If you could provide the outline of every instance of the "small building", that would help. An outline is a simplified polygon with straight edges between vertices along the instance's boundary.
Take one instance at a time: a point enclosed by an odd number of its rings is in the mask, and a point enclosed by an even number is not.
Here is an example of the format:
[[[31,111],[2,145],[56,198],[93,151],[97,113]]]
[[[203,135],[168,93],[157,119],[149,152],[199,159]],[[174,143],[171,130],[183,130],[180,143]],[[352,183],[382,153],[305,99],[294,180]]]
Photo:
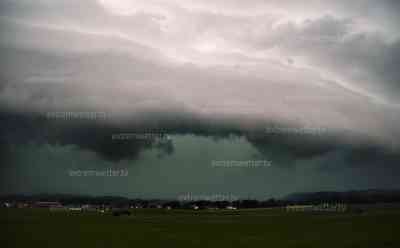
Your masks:
[[[237,210],[237,208],[233,206],[227,206],[226,209],[231,210]]]
[[[5,208],[11,208],[12,206],[12,204],[8,202],[4,202],[3,205]]]

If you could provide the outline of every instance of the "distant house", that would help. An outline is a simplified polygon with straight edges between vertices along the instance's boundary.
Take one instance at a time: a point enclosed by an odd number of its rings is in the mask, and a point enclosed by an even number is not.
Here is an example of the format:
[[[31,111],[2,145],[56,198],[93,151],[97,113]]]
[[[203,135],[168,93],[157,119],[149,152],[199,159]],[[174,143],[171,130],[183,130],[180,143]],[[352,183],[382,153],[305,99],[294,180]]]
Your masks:
[[[4,202],[3,206],[6,208],[8,208],[12,207],[12,204],[8,202]]]
[[[237,208],[233,206],[227,206],[226,209],[231,210],[236,210]]]

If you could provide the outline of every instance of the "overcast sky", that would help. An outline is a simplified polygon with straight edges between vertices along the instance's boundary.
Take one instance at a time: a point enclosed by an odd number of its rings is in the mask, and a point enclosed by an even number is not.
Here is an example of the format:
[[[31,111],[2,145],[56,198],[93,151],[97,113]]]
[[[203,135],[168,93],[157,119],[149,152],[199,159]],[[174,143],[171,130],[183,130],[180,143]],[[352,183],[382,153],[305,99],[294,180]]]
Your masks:
[[[0,5],[0,151],[1,193],[47,193],[114,194],[133,197],[176,197],[185,192],[196,194],[232,194],[238,197],[277,197],[296,191],[339,190],[399,187],[400,137],[400,2],[395,0],[311,1],[267,0],[49,0],[1,0]],[[72,170],[101,170],[105,168],[125,168],[130,172],[126,177],[74,177],[67,174]],[[216,161],[231,161],[266,160],[271,166],[259,168],[216,168],[211,162]],[[120,133],[140,133],[144,132],[169,134],[169,138],[160,140],[113,140],[112,135]],[[97,118],[60,120],[48,116],[66,111],[100,113]],[[319,130],[317,134],[293,133],[293,130]],[[269,133],[271,126],[282,128],[279,135]]]

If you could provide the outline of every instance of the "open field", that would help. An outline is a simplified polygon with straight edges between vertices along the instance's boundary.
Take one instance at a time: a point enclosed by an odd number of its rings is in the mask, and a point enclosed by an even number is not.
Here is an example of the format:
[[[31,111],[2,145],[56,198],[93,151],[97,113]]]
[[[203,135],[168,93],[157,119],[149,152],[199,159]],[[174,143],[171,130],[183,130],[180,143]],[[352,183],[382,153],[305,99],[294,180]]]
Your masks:
[[[88,213],[51,212],[44,209],[0,209],[0,217],[1,233],[0,237],[1,247],[45,247],[62,248],[83,247],[108,248],[131,247],[169,247],[173,248],[186,247],[292,247],[317,248],[340,247],[362,248],[371,247],[377,248],[394,247],[400,247],[400,209],[370,210],[364,214],[306,213],[287,213],[280,210],[261,210],[209,211],[146,209],[133,210],[133,215],[115,217],[110,214]]]

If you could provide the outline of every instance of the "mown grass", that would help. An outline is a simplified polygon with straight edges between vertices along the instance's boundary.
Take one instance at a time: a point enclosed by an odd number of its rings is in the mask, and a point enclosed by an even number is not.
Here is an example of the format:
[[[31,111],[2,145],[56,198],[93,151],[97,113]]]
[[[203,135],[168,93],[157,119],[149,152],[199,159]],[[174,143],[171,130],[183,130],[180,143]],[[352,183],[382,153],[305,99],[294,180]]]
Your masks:
[[[372,210],[362,214],[343,214],[287,213],[280,210],[260,210],[210,211],[147,209],[134,210],[133,215],[116,217],[109,214],[85,213],[52,212],[42,209],[0,209],[0,224],[2,229],[0,235],[1,247],[44,247],[61,248],[83,247],[87,248],[152,247],[266,247],[326,248],[341,247],[361,248],[372,247],[376,248],[395,247],[400,247],[400,210]]]

